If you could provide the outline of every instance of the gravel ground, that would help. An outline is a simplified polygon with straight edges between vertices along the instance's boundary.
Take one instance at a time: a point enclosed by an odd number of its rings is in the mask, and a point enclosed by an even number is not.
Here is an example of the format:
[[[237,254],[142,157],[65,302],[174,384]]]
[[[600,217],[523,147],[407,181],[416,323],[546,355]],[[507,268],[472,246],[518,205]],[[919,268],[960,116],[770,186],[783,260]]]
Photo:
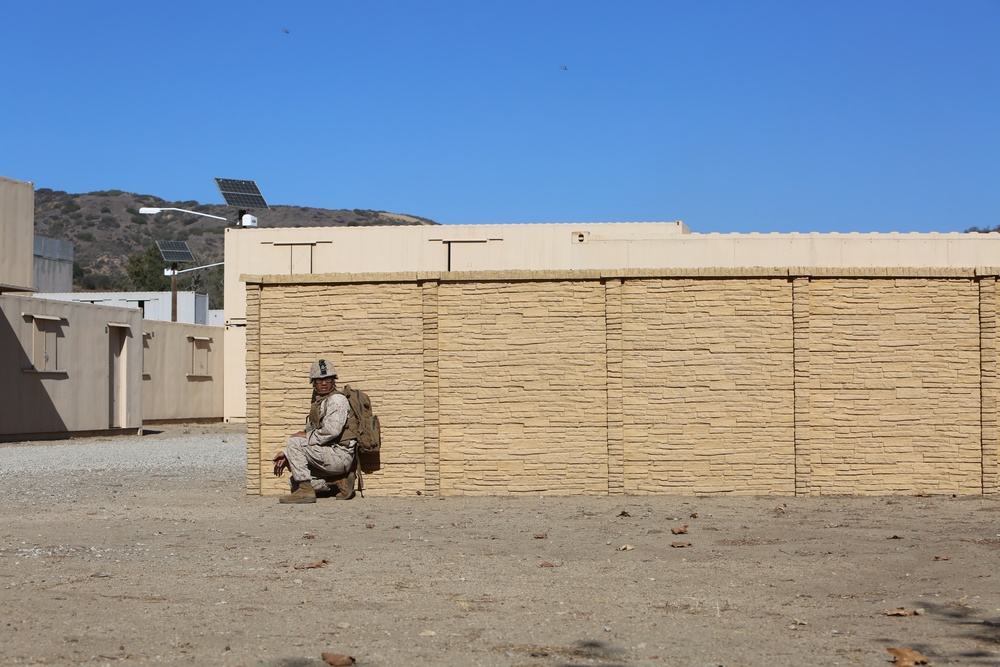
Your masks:
[[[594,497],[377,498],[377,479],[369,479],[370,496],[347,502],[325,499],[314,505],[289,506],[243,493],[245,435],[238,424],[158,426],[145,435],[0,445],[0,605],[0,663],[7,665],[207,665],[285,667],[321,666],[323,651],[355,656],[358,666],[459,665],[566,667],[589,665],[775,666],[892,664],[889,649],[913,649],[938,665],[1000,665],[1000,500],[993,497]]]

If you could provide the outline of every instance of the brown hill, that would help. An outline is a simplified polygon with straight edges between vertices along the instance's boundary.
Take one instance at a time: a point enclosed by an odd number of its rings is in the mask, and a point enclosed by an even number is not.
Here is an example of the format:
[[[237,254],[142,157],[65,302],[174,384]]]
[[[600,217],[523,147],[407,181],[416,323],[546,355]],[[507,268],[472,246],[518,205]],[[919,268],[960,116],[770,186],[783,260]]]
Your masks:
[[[35,234],[68,240],[74,244],[74,290],[128,291],[134,288],[123,267],[129,255],[145,253],[157,240],[175,240],[187,242],[199,264],[206,265],[223,261],[225,221],[170,210],[153,216],[139,214],[140,207],[179,208],[235,220],[238,212],[229,206],[204,204],[194,201],[172,202],[153,196],[113,190],[74,194],[42,188],[35,191]],[[390,225],[437,225],[434,221],[416,216],[367,210],[335,210],[290,206],[274,206],[269,209],[252,211],[262,227],[304,227]]]

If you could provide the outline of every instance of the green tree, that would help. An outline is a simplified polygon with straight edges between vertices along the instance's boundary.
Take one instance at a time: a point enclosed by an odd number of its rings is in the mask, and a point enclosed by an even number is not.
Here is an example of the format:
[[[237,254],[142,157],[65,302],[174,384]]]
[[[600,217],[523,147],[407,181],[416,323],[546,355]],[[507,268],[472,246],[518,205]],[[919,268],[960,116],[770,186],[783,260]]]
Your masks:
[[[163,260],[159,250],[156,245],[152,245],[144,252],[139,252],[129,255],[125,264],[125,270],[131,283],[131,289],[135,291],[169,291],[171,287],[171,278],[164,275],[164,269],[168,267],[168,263]]]

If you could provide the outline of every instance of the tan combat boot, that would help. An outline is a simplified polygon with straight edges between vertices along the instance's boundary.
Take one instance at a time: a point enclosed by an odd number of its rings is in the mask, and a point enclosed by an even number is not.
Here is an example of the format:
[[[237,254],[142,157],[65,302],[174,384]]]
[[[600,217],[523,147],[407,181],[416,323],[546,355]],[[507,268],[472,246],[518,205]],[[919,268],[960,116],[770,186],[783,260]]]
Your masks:
[[[279,497],[279,503],[286,504],[294,504],[317,503],[316,493],[309,481],[300,482],[292,479],[292,484],[294,489],[291,494]]]
[[[349,500],[353,498],[355,494],[355,489],[356,473],[353,471],[346,476],[331,482],[331,485],[335,487],[336,491],[334,494],[334,498],[342,500]]]

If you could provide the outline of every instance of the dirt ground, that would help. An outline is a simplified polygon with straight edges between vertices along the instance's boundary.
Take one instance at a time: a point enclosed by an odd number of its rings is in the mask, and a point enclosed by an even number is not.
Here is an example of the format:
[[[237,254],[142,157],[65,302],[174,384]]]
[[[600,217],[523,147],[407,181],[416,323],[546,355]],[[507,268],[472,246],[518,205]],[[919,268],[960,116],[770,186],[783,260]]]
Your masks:
[[[242,472],[236,466],[200,473],[164,466],[155,475],[134,475],[92,466],[52,482],[43,471],[4,479],[0,529],[0,662],[5,665],[120,665],[171,664],[288,667],[320,665],[323,651],[355,656],[358,666],[447,665],[550,667],[593,665],[769,666],[890,665],[890,648],[914,648],[936,665],[1000,665],[1000,499],[979,497],[583,497],[361,498],[299,506],[280,506],[274,497],[245,496]],[[142,437],[136,446],[155,447],[172,437],[213,436],[206,446],[240,450],[246,442],[238,425],[169,429]],[[0,462],[13,455],[12,445],[0,445]]]

